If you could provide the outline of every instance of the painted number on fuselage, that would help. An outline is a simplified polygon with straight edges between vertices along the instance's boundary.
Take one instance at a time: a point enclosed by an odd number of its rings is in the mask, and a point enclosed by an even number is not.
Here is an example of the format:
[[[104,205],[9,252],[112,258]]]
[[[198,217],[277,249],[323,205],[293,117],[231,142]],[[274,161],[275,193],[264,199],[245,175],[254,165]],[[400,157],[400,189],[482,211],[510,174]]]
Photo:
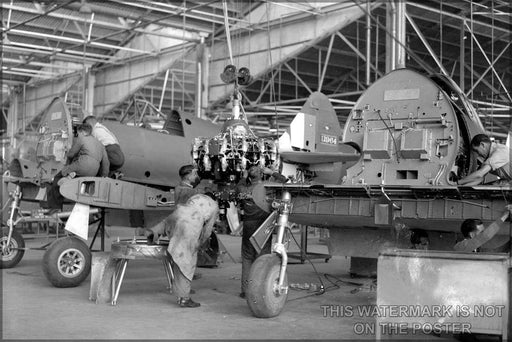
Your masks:
[[[324,134],[321,134],[321,137],[320,142],[324,144],[335,145],[337,145],[337,138],[338,137]]]

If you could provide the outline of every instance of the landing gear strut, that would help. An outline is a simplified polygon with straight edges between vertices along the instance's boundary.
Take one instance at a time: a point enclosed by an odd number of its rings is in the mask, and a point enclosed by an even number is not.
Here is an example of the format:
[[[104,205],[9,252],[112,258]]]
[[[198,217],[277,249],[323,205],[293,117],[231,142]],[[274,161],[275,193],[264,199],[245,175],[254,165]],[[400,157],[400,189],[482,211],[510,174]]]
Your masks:
[[[281,200],[273,205],[277,208],[279,215],[277,222],[277,240],[273,247],[273,253],[260,256],[253,264],[250,271],[247,292],[247,303],[254,316],[261,318],[268,318],[278,316],[284,307],[287,298],[288,290],[288,285],[286,271],[288,256],[283,242],[285,230],[288,223],[288,218],[292,208],[291,197],[290,192],[284,191]]]
[[[46,250],[43,259],[43,272],[50,283],[56,287],[72,287],[80,285],[89,275],[91,268],[91,249],[99,232],[101,232],[101,250],[104,250],[104,234],[105,214],[104,209],[92,209],[89,214],[94,214],[101,213],[100,218],[91,223],[99,222],[98,227],[89,248],[85,242],[74,236],[67,236],[58,238],[58,224],[56,227],[57,239],[51,243],[39,248],[26,248],[23,236],[15,230],[15,226],[21,222],[29,222],[26,217],[22,217],[19,205],[22,197],[21,186],[17,184],[15,190],[10,193],[10,200],[11,200],[9,217],[6,223],[8,227],[2,228],[0,240],[1,255],[0,268],[11,268],[16,266],[20,262],[24,255],[26,249]],[[56,220],[69,216],[70,212],[66,212],[56,214]]]
[[[15,231],[14,232],[15,219],[19,210],[19,205],[22,195],[20,186],[17,184],[15,190],[10,194],[12,202],[8,220],[7,221],[8,228],[3,228],[0,240],[1,256],[0,268],[11,268],[17,265],[23,257],[25,244],[22,235]]]

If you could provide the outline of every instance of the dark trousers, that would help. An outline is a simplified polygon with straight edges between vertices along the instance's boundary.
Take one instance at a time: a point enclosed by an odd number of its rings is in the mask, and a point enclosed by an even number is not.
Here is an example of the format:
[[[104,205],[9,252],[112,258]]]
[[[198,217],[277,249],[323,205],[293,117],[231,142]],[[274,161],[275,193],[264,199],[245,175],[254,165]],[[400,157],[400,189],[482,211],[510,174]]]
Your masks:
[[[52,184],[48,187],[47,192],[47,200],[48,208],[53,209],[58,209],[62,210],[63,207],[64,197],[60,194],[59,189],[58,181],[63,178],[62,172],[58,172],[54,177]]]
[[[259,227],[265,220],[258,220],[256,221],[243,221],[242,244],[241,250],[242,262],[241,291],[245,293],[247,288],[249,277],[250,270],[253,263],[260,255],[269,254],[271,253],[272,238],[269,238],[262,249],[262,251],[258,254],[256,250],[250,241],[250,238]]]
[[[123,153],[121,150],[120,146],[117,144],[106,145],[105,148],[110,164],[110,171],[113,171],[118,169],[124,164],[125,158]]]

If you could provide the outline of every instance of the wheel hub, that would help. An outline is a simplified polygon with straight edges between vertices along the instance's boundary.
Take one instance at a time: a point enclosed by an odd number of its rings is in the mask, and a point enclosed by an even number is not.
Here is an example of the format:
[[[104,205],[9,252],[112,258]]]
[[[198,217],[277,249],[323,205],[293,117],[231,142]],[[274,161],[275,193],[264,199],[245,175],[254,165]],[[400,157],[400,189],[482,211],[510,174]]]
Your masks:
[[[288,286],[282,285],[284,286],[279,286],[279,278],[276,278],[276,279],[273,284],[273,289],[272,287],[273,292],[276,297],[283,295],[281,294],[286,294],[288,291]]]
[[[80,251],[72,249],[73,250],[67,250],[63,252],[59,258],[58,263],[58,267],[59,271],[63,276],[68,277],[73,277],[82,272],[83,266],[84,268],[85,258]]]
[[[11,239],[11,243],[7,244],[5,239],[4,237],[1,241],[1,255],[4,256],[8,256],[14,253],[14,248],[16,248],[16,247]]]

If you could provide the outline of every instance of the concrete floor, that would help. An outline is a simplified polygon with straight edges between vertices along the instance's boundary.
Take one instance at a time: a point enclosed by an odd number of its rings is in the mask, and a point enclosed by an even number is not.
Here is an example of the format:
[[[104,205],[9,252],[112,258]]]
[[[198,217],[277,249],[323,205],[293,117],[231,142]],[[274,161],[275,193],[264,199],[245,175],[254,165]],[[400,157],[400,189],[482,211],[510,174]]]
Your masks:
[[[167,291],[165,276],[161,262],[150,260],[130,261],[120,293],[117,306],[89,302],[89,278],[78,287],[63,289],[55,288],[46,280],[41,269],[42,251],[27,251],[23,259],[15,268],[2,270],[2,339],[21,339],[25,340],[44,339],[256,339],[374,339],[375,335],[370,332],[359,334],[354,331],[361,327],[372,327],[375,321],[373,317],[332,317],[324,314],[324,306],[349,305],[353,306],[375,304],[376,292],[370,286],[372,279],[351,279],[348,274],[348,258],[334,257],[326,264],[323,259],[312,260],[328,290],[322,295],[313,295],[304,290],[290,290],[288,300],[283,312],[277,317],[269,319],[260,319],[253,317],[245,301],[238,297],[240,290],[240,237],[221,235],[220,239],[236,263],[225,253],[218,268],[198,268],[201,278],[193,281],[193,289],[197,292],[191,297],[202,304],[200,308],[190,309],[177,307],[174,296]],[[288,283],[319,283],[318,278],[310,264],[289,264],[288,271]],[[107,226],[107,247],[113,239],[131,237],[133,230]],[[318,243],[318,238],[310,237],[308,250],[316,252],[326,252],[326,246]],[[27,241],[28,247],[38,247],[46,241]],[[341,280],[336,287],[325,277],[326,272],[332,281]],[[349,282],[359,282],[361,286]]]

